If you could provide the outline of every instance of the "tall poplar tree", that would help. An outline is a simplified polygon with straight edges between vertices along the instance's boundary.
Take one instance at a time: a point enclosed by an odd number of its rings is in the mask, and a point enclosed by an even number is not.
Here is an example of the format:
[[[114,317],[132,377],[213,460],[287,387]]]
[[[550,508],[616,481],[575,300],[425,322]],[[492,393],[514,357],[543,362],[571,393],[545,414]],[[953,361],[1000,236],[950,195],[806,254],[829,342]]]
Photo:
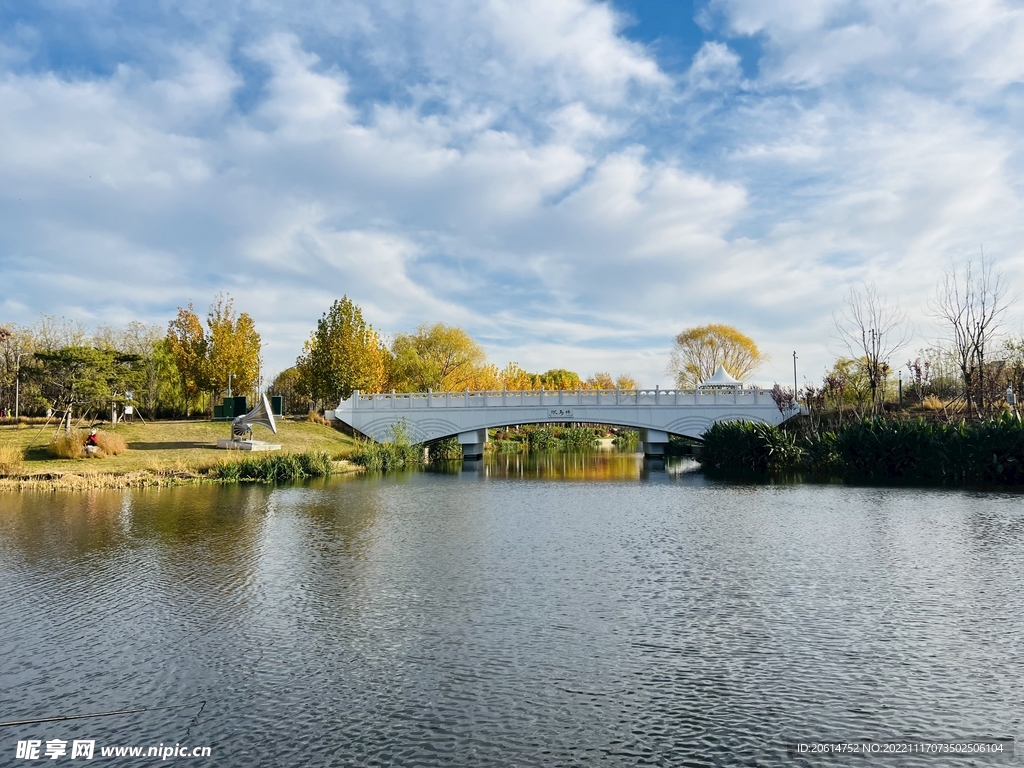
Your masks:
[[[233,394],[244,394],[257,389],[261,362],[261,340],[252,318],[246,313],[238,314],[234,308],[233,300],[229,295],[218,294],[207,315],[207,323],[209,330],[207,351],[208,371],[208,383],[216,398],[231,388]]]
[[[349,397],[355,389],[367,392],[381,392],[387,383],[390,366],[390,354],[371,325],[366,323],[358,306],[345,295],[340,301],[336,300],[318,322],[317,327],[306,343],[302,354],[296,361],[299,377],[298,389],[318,406],[333,405]]]
[[[185,412],[188,417],[192,405],[200,393],[207,388],[207,339],[200,320],[191,301],[186,309],[179,307],[177,317],[168,324],[167,342],[181,379],[182,391],[185,402]]]

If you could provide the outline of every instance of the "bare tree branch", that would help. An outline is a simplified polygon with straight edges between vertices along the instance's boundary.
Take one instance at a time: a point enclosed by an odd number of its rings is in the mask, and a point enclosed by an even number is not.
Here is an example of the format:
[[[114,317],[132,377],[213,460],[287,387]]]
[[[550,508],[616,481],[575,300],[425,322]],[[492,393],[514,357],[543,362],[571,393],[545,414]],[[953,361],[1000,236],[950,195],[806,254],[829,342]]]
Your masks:
[[[1017,297],[1007,295],[1007,286],[1002,272],[996,272],[982,250],[979,263],[976,269],[973,260],[968,260],[961,270],[956,264],[944,271],[931,306],[932,314],[943,323],[964,384],[964,392],[968,414],[973,410],[980,415],[985,409],[985,366],[988,353],[998,337],[1006,311]]]
[[[833,315],[833,321],[841,342],[847,347],[853,358],[861,361],[868,379],[872,395],[872,412],[876,411],[884,392],[884,382],[890,371],[889,359],[910,340],[912,331],[905,314],[899,307],[898,302],[889,303],[885,296],[879,295],[874,286],[865,284],[862,288],[852,287],[845,300],[843,309]]]

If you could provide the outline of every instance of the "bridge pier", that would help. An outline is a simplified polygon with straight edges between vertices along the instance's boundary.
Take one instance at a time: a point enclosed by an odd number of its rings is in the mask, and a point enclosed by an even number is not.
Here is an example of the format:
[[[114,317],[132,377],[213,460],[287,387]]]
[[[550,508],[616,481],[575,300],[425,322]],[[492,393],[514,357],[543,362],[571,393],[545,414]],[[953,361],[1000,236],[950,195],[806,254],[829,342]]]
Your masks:
[[[478,460],[483,458],[488,430],[485,428],[458,433],[457,439],[462,448],[463,460]]]
[[[645,458],[663,458],[669,441],[669,436],[666,431],[646,428],[640,428],[639,433],[640,449],[643,451]]]

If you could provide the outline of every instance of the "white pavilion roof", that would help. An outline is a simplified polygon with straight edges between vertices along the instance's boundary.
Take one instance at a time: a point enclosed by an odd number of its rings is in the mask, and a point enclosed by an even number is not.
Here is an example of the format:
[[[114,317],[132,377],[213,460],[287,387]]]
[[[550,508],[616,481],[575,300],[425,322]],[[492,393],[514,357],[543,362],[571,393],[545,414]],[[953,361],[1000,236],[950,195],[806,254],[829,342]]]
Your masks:
[[[720,364],[714,374],[708,379],[699,385],[701,387],[731,387],[742,386],[742,382],[735,378],[725,370],[724,365]]]

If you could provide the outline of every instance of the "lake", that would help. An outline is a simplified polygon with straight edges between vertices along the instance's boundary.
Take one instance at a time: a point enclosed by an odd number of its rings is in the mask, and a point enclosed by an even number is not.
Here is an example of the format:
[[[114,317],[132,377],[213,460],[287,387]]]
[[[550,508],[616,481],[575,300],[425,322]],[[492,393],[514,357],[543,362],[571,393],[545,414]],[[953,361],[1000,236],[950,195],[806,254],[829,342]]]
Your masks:
[[[745,485],[709,481],[686,465],[649,470],[633,455],[597,454],[530,461],[519,455],[497,456],[476,468],[339,479],[287,486],[199,486],[124,492],[7,494],[0,496],[0,721],[149,708],[145,712],[0,728],[0,764],[34,764],[14,759],[18,741],[63,741],[90,740],[102,746],[209,746],[213,757],[180,760],[193,765],[298,766],[968,765],[968,760],[910,757],[867,760],[787,756],[790,740],[890,738],[937,740],[1018,736],[1022,731],[1021,685],[1024,674],[1024,505],[1017,494],[821,485]],[[107,757],[104,764],[154,764],[154,759]]]

